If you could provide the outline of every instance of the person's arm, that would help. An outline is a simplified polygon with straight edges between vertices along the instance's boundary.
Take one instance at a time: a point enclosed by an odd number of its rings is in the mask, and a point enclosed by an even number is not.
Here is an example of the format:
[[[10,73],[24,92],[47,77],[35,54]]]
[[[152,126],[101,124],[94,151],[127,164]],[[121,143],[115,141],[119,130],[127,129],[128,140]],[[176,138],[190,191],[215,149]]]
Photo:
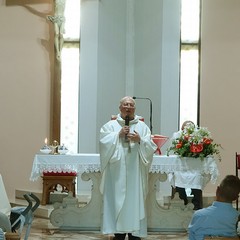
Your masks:
[[[195,240],[204,239],[204,234],[207,232],[203,229],[206,229],[205,222],[206,216],[201,214],[198,214],[198,212],[195,212],[193,215],[192,219],[188,227],[189,239],[190,240]]]
[[[113,161],[117,160],[119,147],[120,138],[119,137],[119,129],[121,128],[114,128],[113,124],[109,122],[108,121],[100,130],[100,142],[99,140],[100,153],[101,171],[103,171],[109,162],[109,161]]]
[[[153,155],[157,148],[157,145],[152,141],[151,134],[150,130],[146,124],[142,122],[139,122],[138,126],[135,129],[139,136],[139,140],[137,135],[136,137],[136,141],[140,143],[139,146],[139,152],[141,161],[146,165],[150,166],[152,162],[153,158]]]

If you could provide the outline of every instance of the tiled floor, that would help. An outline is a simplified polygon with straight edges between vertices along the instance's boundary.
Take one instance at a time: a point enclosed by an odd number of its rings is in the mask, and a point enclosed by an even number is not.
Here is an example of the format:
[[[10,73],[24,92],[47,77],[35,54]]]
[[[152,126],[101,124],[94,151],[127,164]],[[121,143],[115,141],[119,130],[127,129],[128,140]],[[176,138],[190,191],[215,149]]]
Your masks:
[[[112,239],[112,236],[104,235],[98,232],[91,232],[69,231],[61,231],[52,226],[48,219],[38,218],[35,217],[32,225],[30,234],[28,238],[28,240],[38,240],[42,239],[49,240],[58,240],[56,239],[65,240],[75,239],[86,240],[97,240],[101,239],[104,240],[108,240]],[[143,240],[157,240],[155,239],[162,240],[187,240],[188,238],[187,233],[169,233],[165,234],[161,233],[162,234],[156,233],[149,233],[148,237]],[[24,239],[25,235],[25,230],[24,232],[23,230],[21,239]]]

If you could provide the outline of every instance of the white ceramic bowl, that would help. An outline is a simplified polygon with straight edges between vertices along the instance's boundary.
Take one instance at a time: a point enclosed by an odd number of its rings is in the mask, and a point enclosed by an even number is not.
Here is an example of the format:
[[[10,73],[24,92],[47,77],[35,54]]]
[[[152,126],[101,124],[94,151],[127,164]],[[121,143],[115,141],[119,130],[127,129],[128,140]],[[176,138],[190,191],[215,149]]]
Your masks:
[[[61,149],[58,150],[59,154],[65,154],[69,151],[67,149],[59,150]]]
[[[40,152],[46,154],[52,153],[50,152],[53,150],[50,149],[40,149]]]

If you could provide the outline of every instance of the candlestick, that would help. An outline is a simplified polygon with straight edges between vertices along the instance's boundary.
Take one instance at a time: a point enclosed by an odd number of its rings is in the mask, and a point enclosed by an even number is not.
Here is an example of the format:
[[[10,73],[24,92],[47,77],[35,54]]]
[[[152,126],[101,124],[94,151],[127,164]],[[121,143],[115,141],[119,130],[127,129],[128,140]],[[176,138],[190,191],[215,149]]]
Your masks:
[[[51,146],[52,150],[52,154],[59,154],[58,151],[59,144],[57,140],[54,140]]]

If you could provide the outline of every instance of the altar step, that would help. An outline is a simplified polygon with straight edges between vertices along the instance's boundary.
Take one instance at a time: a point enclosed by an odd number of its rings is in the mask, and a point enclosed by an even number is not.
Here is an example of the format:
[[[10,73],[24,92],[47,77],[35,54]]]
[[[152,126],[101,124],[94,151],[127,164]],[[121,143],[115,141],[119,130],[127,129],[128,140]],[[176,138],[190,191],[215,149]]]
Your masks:
[[[54,209],[53,204],[56,202],[62,202],[63,198],[67,196],[67,194],[59,193],[51,193],[50,196],[50,204],[45,205],[41,205],[41,203],[35,212],[35,216],[42,218],[49,218],[51,211]],[[15,191],[15,199],[10,199],[10,202],[12,207],[17,206],[25,206],[28,204],[26,200],[24,199],[23,195],[29,192],[30,191],[18,189],[16,190]],[[81,194],[81,196],[77,196],[79,204],[83,206],[87,204],[90,200],[90,195],[85,193],[86,194]],[[42,197],[42,193],[40,192],[31,192],[36,195],[40,200],[41,202]]]
[[[62,202],[63,198],[67,196],[67,194],[59,193],[55,192],[57,193],[51,193],[50,198],[50,200],[51,204],[44,205],[40,205],[36,211],[35,216],[43,218],[49,218],[51,211],[54,209],[53,204],[56,202]],[[14,206],[25,206],[28,204],[27,203],[23,196],[25,193],[29,193],[29,191],[20,189],[16,189],[18,190],[15,190],[15,199],[10,200],[11,205]],[[87,192],[82,192],[81,195],[77,195],[78,201],[81,206],[85,205],[90,201],[91,197],[89,193]],[[212,203],[215,199],[215,197],[210,194],[205,194],[203,197],[203,206],[206,207],[212,204]],[[164,205],[168,205],[169,201],[169,197],[166,197],[158,199],[158,203],[162,206]],[[42,198],[42,193],[40,192],[32,192],[41,200]],[[189,202],[191,202],[191,197],[189,197]]]

